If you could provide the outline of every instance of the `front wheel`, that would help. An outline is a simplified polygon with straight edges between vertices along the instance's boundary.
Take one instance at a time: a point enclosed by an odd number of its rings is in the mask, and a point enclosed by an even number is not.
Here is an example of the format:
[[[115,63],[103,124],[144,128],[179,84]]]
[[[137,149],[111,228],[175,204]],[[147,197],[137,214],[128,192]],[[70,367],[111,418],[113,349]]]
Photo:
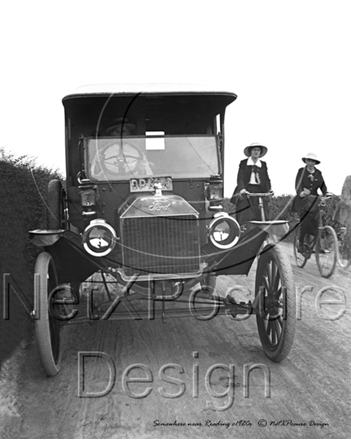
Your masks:
[[[301,226],[300,224],[296,227],[295,231],[294,242],[294,253],[296,264],[299,268],[303,268],[304,267],[306,263],[308,258],[304,252],[304,244],[300,244],[300,232]]]
[[[320,273],[323,277],[328,278],[332,275],[335,269],[337,258],[338,253],[337,248],[338,247],[336,234],[334,230],[331,226],[325,226],[320,228],[318,237],[316,245],[316,260],[318,268]]]
[[[343,268],[347,268],[351,265],[351,261],[350,240],[347,229],[344,227],[340,229],[340,233],[338,235],[337,233],[338,243],[338,261],[339,265]]]
[[[37,278],[35,283],[36,306],[38,314],[35,321],[35,328],[39,354],[43,368],[48,376],[54,376],[59,372],[61,364],[60,337],[60,321],[52,316],[49,309],[49,294],[58,286],[58,281],[54,261],[49,253],[43,252],[37,257],[35,268],[35,275]]]
[[[275,362],[280,362],[288,355],[292,347],[294,339],[296,323],[296,308],[295,287],[293,274],[289,259],[282,248],[278,245],[273,246],[267,245],[262,251],[258,261],[256,276],[255,295],[260,295],[258,310],[256,314],[256,318],[260,340],[264,351],[268,358]]]

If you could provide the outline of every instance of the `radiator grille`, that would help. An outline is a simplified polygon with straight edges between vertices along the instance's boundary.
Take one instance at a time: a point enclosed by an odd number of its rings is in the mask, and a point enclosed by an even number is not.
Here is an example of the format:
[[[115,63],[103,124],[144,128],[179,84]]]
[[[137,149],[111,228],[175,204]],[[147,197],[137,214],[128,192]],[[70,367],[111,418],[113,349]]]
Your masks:
[[[131,276],[135,273],[143,274],[147,273],[166,274],[196,273],[199,269],[200,261],[199,229],[198,220],[194,215],[184,215],[182,216],[169,216],[167,217],[153,216],[142,218],[138,217],[124,218],[121,225],[122,253],[123,257],[124,271],[126,275]]]

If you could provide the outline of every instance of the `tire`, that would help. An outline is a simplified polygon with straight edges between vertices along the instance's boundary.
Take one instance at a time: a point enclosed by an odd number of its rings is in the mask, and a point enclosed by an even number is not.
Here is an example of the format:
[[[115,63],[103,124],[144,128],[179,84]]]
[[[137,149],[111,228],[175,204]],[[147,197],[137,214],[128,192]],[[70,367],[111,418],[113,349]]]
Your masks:
[[[279,245],[267,245],[263,250],[259,258],[256,275],[255,295],[257,296],[260,290],[264,287],[264,296],[259,303],[260,305],[256,317],[259,335],[263,349],[268,358],[275,362],[280,362],[288,355],[293,345],[296,325],[296,297],[294,280],[291,265],[288,257]]]
[[[35,268],[35,274],[39,274],[38,287],[36,294],[37,308],[39,312],[39,316],[35,321],[35,328],[39,354],[43,368],[48,376],[54,376],[60,371],[61,363],[60,336],[60,321],[51,316],[49,309],[49,293],[58,285],[58,281],[54,261],[49,253],[43,252],[37,257]]]
[[[339,265],[343,268],[347,268],[349,267],[351,263],[351,259],[347,257],[344,256],[344,249],[343,251],[344,244],[339,241],[338,242],[338,261]]]
[[[340,256],[338,259],[339,264],[342,268],[346,269],[350,267],[351,263],[351,257],[349,258],[344,258]]]
[[[305,266],[308,259],[304,255],[299,252],[300,238],[300,231],[301,225],[299,224],[296,228],[295,232],[294,241],[294,253],[296,265],[300,268],[302,268]]]
[[[60,181],[56,179],[49,181],[48,190],[48,199],[47,208],[48,206],[47,215],[47,226],[48,230],[57,230],[63,228],[63,224],[64,212],[62,194],[62,185]]]
[[[347,235],[347,231],[345,229],[344,234],[343,234],[339,237],[337,233],[338,245],[338,261],[339,265],[343,268],[348,268],[351,264],[351,257],[350,252],[347,248],[346,242],[347,238],[346,233]]]
[[[334,272],[337,260],[338,252],[338,243],[336,234],[334,230],[331,226],[325,226],[320,229],[316,245],[316,260],[319,271],[322,277],[329,278]]]

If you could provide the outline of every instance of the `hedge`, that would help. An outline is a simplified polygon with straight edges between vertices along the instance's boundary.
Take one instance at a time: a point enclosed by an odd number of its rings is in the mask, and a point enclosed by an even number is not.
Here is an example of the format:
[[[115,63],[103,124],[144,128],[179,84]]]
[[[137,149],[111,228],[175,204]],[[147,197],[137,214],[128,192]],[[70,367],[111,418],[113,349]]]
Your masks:
[[[15,266],[7,263],[13,258],[19,261],[23,258],[29,271],[32,271],[38,250],[30,241],[28,231],[40,228],[46,228],[46,215],[47,189],[49,181],[54,178],[61,178],[60,174],[55,170],[36,165],[35,159],[26,156],[16,157],[7,153],[0,147],[0,199],[1,203],[0,212],[0,260],[3,266],[2,270],[13,271]]]

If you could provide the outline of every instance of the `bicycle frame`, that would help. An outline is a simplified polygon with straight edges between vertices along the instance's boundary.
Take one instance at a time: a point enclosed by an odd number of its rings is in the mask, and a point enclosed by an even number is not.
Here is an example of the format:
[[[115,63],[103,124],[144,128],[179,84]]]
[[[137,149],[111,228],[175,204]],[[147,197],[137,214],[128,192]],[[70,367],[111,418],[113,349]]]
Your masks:
[[[288,222],[285,220],[271,220],[273,221],[266,220],[264,210],[263,201],[263,197],[272,197],[273,193],[267,192],[269,193],[245,193],[249,197],[258,197],[260,213],[261,215],[261,221],[250,221],[249,223],[255,225],[259,227],[269,234],[266,240],[267,243],[277,243],[282,239],[288,234],[289,230]]]
[[[322,209],[326,204],[326,200],[330,198],[331,197],[326,197],[322,199],[319,195],[318,208],[318,228],[317,235],[309,234],[305,234],[313,237],[313,241],[312,239],[309,243],[303,243],[304,246],[308,246],[310,251],[308,257],[305,258],[309,259],[311,255],[317,241],[320,235],[320,232],[325,225],[323,221],[323,214],[325,214],[324,210]],[[303,219],[303,221],[307,220],[307,218],[305,218],[309,215],[308,211]],[[301,225],[302,221],[300,221]]]
[[[303,268],[309,258],[310,258],[314,248],[315,248],[316,260],[319,271],[323,277],[329,278],[333,274],[335,267],[337,251],[337,238],[334,229],[330,226],[325,224],[324,215],[326,214],[322,208],[326,205],[326,201],[331,197],[319,197],[318,204],[318,227],[316,235],[309,233],[304,236],[303,243],[300,243],[299,236],[300,234],[299,227],[296,231],[294,246],[295,257],[298,267]],[[305,237],[313,237],[310,241],[306,241]],[[305,217],[303,221],[307,220]]]

